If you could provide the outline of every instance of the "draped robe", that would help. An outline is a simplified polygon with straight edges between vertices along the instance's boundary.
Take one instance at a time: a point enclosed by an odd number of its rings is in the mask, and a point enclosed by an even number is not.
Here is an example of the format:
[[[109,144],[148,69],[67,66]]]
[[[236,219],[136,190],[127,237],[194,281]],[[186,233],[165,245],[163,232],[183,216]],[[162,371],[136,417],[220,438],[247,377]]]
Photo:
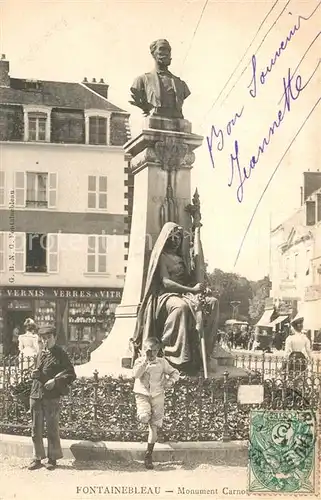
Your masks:
[[[200,296],[189,293],[179,293],[167,292],[163,285],[163,278],[168,278],[184,286],[193,286],[191,272],[191,264],[189,256],[189,249],[185,246],[190,242],[182,240],[182,244],[175,254],[166,250],[166,243],[173,230],[178,229],[178,225],[169,221],[163,227],[152,251],[146,281],[145,291],[138,315],[135,332],[132,341],[136,350],[140,349],[144,340],[150,337],[157,337],[162,343],[166,359],[174,366],[182,371],[193,369],[199,369],[201,364],[198,332],[201,327],[201,309]],[[210,355],[214,345],[218,319],[218,301],[213,297],[206,297],[206,308],[208,312],[205,319],[204,332],[207,354]]]

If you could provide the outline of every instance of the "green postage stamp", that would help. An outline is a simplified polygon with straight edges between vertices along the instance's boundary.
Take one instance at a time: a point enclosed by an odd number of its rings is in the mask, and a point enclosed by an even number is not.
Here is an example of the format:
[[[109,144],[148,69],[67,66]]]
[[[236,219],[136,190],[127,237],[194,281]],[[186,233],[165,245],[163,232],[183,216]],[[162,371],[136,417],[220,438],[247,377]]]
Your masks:
[[[312,494],[317,493],[318,483],[318,441],[317,437],[318,429],[315,413],[311,410],[301,410],[265,411],[255,410],[251,412],[250,427],[249,466],[249,482],[248,487],[249,493],[273,493]]]

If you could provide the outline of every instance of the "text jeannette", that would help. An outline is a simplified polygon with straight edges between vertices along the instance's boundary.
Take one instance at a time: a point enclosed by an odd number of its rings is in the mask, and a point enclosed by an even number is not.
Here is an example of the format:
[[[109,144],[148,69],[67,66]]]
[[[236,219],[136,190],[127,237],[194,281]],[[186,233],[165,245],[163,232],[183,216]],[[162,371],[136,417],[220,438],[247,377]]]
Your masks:
[[[282,123],[287,113],[291,112],[291,104],[298,99],[299,95],[307,86],[311,78],[303,85],[301,75],[297,75],[293,82],[293,77],[291,74],[291,69],[288,69],[288,74],[286,78],[283,78],[283,96],[284,104],[283,109],[278,111],[276,121],[275,119],[270,127],[267,135],[259,146],[256,154],[252,156],[247,166],[242,168],[240,165],[240,148],[237,139],[234,143],[234,152],[230,154],[231,170],[231,176],[228,185],[230,187],[234,181],[235,171],[236,169],[239,183],[237,189],[237,198],[240,203],[243,201],[244,191],[244,183],[250,178],[252,170],[254,169],[259,162],[260,158],[269,145],[273,135],[274,135]]]

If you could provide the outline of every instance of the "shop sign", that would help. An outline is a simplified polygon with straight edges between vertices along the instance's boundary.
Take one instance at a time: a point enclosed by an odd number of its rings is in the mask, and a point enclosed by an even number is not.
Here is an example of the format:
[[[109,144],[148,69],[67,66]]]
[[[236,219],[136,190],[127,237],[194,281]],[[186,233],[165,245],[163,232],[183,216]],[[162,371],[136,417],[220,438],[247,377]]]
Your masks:
[[[121,300],[122,293],[122,289],[100,289],[56,288],[42,288],[38,287],[12,288],[0,288],[0,296],[10,298],[51,298],[49,299],[58,298],[85,299],[100,299],[118,302]]]
[[[310,301],[317,300],[321,298],[321,285],[311,285],[313,286],[306,287],[305,292],[304,300],[306,301]]]
[[[289,299],[283,299],[279,301],[278,313],[281,315],[291,315],[297,308],[297,300]]]
[[[273,309],[274,307],[274,301],[273,297],[268,297],[266,298],[265,299],[265,309]]]
[[[296,286],[294,282],[290,280],[281,280],[281,284],[280,284],[279,288],[281,291],[290,290],[295,290],[296,288]]]
[[[32,306],[30,301],[17,300],[13,300],[8,302],[7,307],[8,310],[32,310]]]

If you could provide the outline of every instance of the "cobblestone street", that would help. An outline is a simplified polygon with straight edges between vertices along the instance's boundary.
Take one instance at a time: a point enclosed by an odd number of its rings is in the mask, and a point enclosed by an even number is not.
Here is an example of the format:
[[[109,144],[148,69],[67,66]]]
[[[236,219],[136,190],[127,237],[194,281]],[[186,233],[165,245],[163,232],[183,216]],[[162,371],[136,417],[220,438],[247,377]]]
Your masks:
[[[201,497],[225,499],[233,497],[231,490],[237,489],[245,493],[247,476],[246,468],[236,467],[220,467],[209,464],[199,464],[167,463],[155,464],[154,471],[146,471],[140,462],[115,462],[111,463],[91,462],[82,463],[71,460],[61,460],[59,468],[54,471],[48,471],[44,468],[32,472],[27,470],[28,460],[14,457],[1,457],[0,465],[1,471],[0,496],[1,500],[35,500],[40,499],[44,500],[59,499],[77,500],[99,498],[124,498],[128,497],[140,499],[148,497],[171,500],[181,496],[188,497],[192,499]],[[247,495],[240,493],[234,496],[241,499]]]

